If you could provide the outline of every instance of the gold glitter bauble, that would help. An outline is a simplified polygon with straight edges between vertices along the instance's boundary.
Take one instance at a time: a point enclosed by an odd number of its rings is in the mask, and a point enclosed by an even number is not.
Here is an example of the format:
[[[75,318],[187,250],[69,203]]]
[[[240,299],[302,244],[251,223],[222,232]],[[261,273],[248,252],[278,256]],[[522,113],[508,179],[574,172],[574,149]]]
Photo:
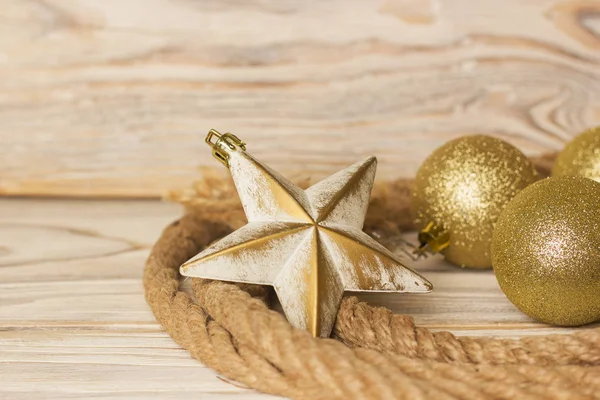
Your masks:
[[[571,141],[558,156],[554,165],[551,176],[577,175],[592,179],[600,183],[600,127],[595,127],[584,132]]]
[[[576,326],[600,320],[600,184],[589,179],[575,176],[565,176],[542,180],[522,191],[510,202],[500,216],[493,236],[492,257],[495,274],[504,293],[521,311],[543,322],[565,326]]]
[[[419,168],[415,179],[411,209],[415,223],[422,233],[432,231],[439,237],[439,231],[444,232],[450,243],[446,248],[439,247],[447,260],[459,266],[473,268],[491,268],[491,241],[494,225],[503,208],[520,191],[538,179],[538,174],[529,159],[515,147],[499,139],[482,135],[477,135],[459,138],[449,142],[434,151]],[[435,240],[428,243],[431,249],[437,252]],[[432,224],[441,229],[429,229]]]

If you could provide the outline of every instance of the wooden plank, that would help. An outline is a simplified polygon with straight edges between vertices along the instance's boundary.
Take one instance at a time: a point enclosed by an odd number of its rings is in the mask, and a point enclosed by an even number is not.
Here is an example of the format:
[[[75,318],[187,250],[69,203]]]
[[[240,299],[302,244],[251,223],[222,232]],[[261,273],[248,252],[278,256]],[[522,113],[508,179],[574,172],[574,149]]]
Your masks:
[[[301,170],[318,178],[370,154],[380,157],[380,177],[411,176],[427,154],[444,141],[469,133],[489,133],[507,139],[531,155],[558,149],[577,132],[600,121],[600,1],[506,0],[499,6],[497,0],[387,0],[380,3],[366,0],[226,2],[110,0],[3,0],[0,12],[0,145],[4,151],[0,161],[0,193],[5,195],[158,196],[168,189],[186,186],[197,174],[196,165],[216,166],[202,140],[208,128],[234,131],[249,142],[249,150],[285,174]]]
[[[67,399],[71,398],[130,399],[214,399],[219,400],[244,399],[253,400],[274,398],[222,381],[214,372],[195,361],[163,332],[145,303],[141,282],[144,262],[161,229],[180,214],[178,205],[155,202],[124,202],[5,200],[0,202],[0,379],[0,399]]]
[[[146,201],[119,201],[0,200],[0,366],[0,399],[52,399],[86,398],[115,399],[179,399],[254,400],[274,398],[224,382],[213,372],[194,360],[174,343],[155,321],[144,300],[141,280],[144,262],[161,229],[178,216],[180,211],[177,205]],[[427,295],[360,294],[363,300],[414,316],[417,324],[439,330],[449,330],[460,335],[489,335],[507,337],[569,332],[573,329],[557,328],[533,322],[514,308],[502,294],[491,271],[460,270],[443,262],[438,256],[411,265],[432,281],[436,291]],[[405,240],[414,240],[414,234],[407,234]]]

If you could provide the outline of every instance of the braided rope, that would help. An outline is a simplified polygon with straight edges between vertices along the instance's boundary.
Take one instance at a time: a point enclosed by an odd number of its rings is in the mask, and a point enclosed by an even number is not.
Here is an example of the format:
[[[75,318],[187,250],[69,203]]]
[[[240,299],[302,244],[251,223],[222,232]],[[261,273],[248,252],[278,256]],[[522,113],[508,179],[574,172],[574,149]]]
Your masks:
[[[199,208],[167,227],[151,252],[143,275],[147,301],[159,322],[177,343],[188,350],[193,357],[222,374],[264,392],[300,399],[589,399],[600,399],[600,329],[585,330],[569,335],[553,335],[515,340],[457,337],[448,332],[434,332],[415,326],[412,318],[394,314],[384,308],[371,307],[353,297],[345,298],[341,305],[334,332],[337,339],[314,339],[307,332],[291,327],[281,315],[267,307],[268,291],[265,287],[192,279],[193,298],[179,289],[178,266],[216,239],[229,233],[236,222],[223,222],[240,215],[215,214],[213,206],[208,214]],[[405,216],[408,181],[399,181],[383,187],[376,193],[366,225],[368,229],[390,234],[410,225]],[[398,215],[399,224],[385,224],[382,215],[390,216],[390,212]]]

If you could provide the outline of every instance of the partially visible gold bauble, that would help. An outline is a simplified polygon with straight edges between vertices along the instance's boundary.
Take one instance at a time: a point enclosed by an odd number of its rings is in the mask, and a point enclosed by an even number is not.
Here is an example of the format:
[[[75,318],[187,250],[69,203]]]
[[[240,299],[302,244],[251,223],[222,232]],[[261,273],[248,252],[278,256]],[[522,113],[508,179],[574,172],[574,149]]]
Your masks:
[[[552,176],[576,175],[585,177],[600,182],[600,127],[596,127],[588,130],[576,137],[570,142],[566,146],[559,154],[554,165],[552,172]]]
[[[565,326],[576,326],[600,320],[600,183],[586,178],[574,176],[565,176],[542,180],[527,188],[517,195],[506,207],[498,220],[493,237],[492,256],[494,270],[500,286],[508,298],[522,311],[532,317],[546,323]]]
[[[449,245],[442,252],[446,259],[452,263],[463,267],[476,268],[491,268],[491,239],[495,223],[503,208],[518,192],[537,180],[538,175],[533,165],[525,155],[509,143],[493,137],[482,135],[476,135],[459,138],[449,142],[434,151],[424,162],[419,169],[415,179],[411,208],[414,221],[418,228],[422,229],[432,222],[449,234]]]

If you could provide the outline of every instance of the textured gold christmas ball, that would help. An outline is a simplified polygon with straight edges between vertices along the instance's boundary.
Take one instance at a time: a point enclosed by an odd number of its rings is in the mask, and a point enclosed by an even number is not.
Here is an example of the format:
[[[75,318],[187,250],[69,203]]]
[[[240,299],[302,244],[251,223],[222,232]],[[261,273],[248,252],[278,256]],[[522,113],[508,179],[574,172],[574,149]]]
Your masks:
[[[577,175],[586,177],[594,180],[600,183],[600,127],[595,127],[584,132],[572,140],[563,150],[558,156],[554,165],[551,176]]]
[[[493,235],[492,256],[494,270],[500,286],[506,295],[521,311],[542,322],[565,326],[576,326],[600,320],[600,183],[582,177],[565,176],[545,179],[532,185],[521,192],[509,203],[500,216]]]
[[[482,135],[476,135],[459,138],[449,142],[437,149],[426,159],[417,172],[413,188],[411,211],[417,228],[422,229],[432,223],[441,228],[447,233],[450,245],[441,251],[447,260],[459,266],[473,268],[491,268],[491,239],[494,226],[501,211],[517,193],[538,179],[538,174],[529,159],[515,147],[504,141],[493,137]]]

